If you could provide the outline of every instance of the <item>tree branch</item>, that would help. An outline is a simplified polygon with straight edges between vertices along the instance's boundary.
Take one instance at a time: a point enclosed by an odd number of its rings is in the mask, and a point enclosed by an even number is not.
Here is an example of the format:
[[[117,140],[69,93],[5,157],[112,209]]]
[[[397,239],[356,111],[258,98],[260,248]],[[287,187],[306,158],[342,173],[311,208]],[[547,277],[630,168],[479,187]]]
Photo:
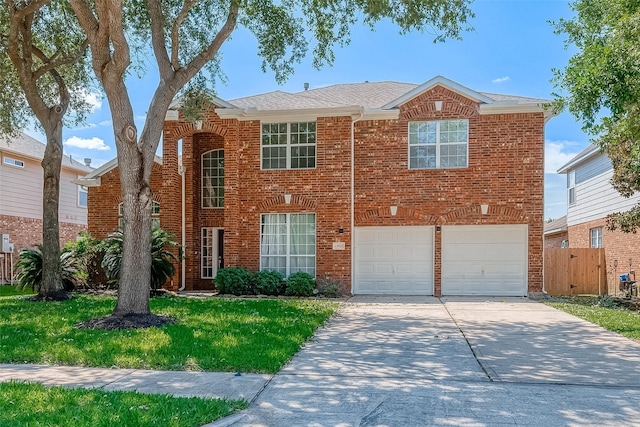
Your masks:
[[[159,1],[153,0],[147,1],[150,19],[152,46],[158,65],[160,75],[162,80],[169,80],[172,76],[173,71],[171,65],[169,57],[167,53],[167,49],[164,30],[165,18]]]
[[[78,50],[72,54],[68,54],[61,57],[58,51],[52,58],[47,58],[45,54],[41,50],[34,46],[33,47],[34,55],[42,61],[44,65],[33,72],[36,80],[48,72],[61,66],[71,64],[77,62],[84,54],[89,44],[88,39],[85,39]],[[60,59],[54,60],[54,59],[57,55]]]
[[[24,19],[28,15],[33,14],[39,10],[43,7],[51,2],[51,0],[43,0],[21,1],[7,0],[6,4],[11,14],[20,20]]]
[[[183,7],[179,14],[176,18],[172,26],[171,37],[171,61],[173,69],[177,71],[180,67],[179,60],[179,31],[182,24],[187,17],[189,12],[197,2],[197,0],[185,0]]]
[[[223,43],[226,41],[233,31],[236,25],[238,17],[239,4],[236,0],[232,0],[227,18],[225,23],[216,35],[210,45],[202,52],[194,58],[190,62],[180,69],[176,71],[176,86],[182,87],[198,73],[203,68],[205,64],[213,59],[218,52]]]

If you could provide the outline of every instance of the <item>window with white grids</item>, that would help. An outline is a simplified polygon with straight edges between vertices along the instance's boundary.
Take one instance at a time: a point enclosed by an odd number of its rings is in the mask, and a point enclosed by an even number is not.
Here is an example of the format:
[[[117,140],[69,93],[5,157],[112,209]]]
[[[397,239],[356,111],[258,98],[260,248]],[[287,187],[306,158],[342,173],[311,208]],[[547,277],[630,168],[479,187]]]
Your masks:
[[[315,214],[309,213],[295,214],[261,214],[260,247],[260,269],[277,271],[286,276],[299,271],[303,271],[315,277],[316,259],[316,219]]]
[[[568,173],[568,204],[573,206],[576,202],[576,198],[575,189],[576,181],[575,170],[573,170]]]
[[[218,233],[218,229],[209,227],[205,227],[201,229],[201,279],[213,279],[217,268],[217,261],[214,248],[215,238],[214,233]]]
[[[210,151],[202,155],[202,208],[220,208],[224,207],[224,150],[220,149]]]
[[[316,168],[316,122],[295,122],[293,123],[263,123],[261,129],[261,169],[295,169]]]
[[[463,168],[468,167],[468,119],[457,120],[409,122],[409,169]]]

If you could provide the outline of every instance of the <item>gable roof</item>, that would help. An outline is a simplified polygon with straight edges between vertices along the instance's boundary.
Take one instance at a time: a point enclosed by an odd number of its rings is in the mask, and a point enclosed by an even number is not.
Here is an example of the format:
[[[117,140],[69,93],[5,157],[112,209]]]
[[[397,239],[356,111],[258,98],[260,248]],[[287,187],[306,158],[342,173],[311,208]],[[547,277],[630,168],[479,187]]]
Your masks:
[[[17,136],[10,136],[0,137],[0,152],[18,155],[35,160],[41,161],[44,157],[46,145],[25,133],[21,133]],[[84,174],[91,172],[93,168],[87,166],[82,162],[76,161],[67,155],[63,155],[62,163],[62,167],[71,169]]]
[[[114,169],[118,166],[118,161],[116,157],[101,166],[85,176],[77,180],[78,184],[86,186],[100,186],[100,177]],[[162,157],[155,155],[154,158],[154,162],[162,166]]]
[[[599,154],[603,154],[602,153],[598,145],[594,144],[591,144],[587,147],[568,162],[557,170],[557,173],[561,174],[565,174],[574,169],[580,164],[591,159]]]
[[[567,217],[566,215],[552,221],[544,223],[544,232],[543,230],[544,235],[549,235],[568,231],[567,230]]]
[[[236,118],[242,120],[249,120],[277,115],[286,116],[286,114],[327,116],[338,115],[374,115],[386,118],[397,118],[400,106],[436,86],[441,86],[479,103],[480,107],[480,114],[490,114],[524,112],[544,112],[547,119],[555,114],[548,105],[552,101],[545,99],[479,92],[475,91],[442,76],[437,76],[419,85],[389,81],[339,84],[297,92],[276,91],[234,99],[228,102],[234,108],[224,107],[215,110],[221,118]]]

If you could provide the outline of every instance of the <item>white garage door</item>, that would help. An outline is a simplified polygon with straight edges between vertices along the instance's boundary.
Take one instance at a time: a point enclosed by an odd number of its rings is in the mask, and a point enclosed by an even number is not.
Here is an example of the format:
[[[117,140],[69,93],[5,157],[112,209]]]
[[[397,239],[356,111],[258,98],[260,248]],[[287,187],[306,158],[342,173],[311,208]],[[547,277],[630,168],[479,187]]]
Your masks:
[[[442,295],[476,295],[521,296],[527,295],[528,237],[528,225],[483,225],[479,226],[442,226]]]
[[[387,226],[383,227],[355,227],[355,279],[354,293],[363,294],[429,295],[433,295],[433,227],[427,226]]]

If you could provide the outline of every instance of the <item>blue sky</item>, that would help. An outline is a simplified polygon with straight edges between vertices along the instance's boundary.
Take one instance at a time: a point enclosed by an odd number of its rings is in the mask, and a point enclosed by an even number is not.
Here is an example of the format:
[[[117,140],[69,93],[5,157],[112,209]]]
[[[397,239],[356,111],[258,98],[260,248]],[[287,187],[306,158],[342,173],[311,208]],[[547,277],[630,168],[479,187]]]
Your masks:
[[[477,17],[472,20],[474,31],[463,34],[463,40],[433,44],[431,35],[417,33],[402,35],[389,23],[380,23],[374,32],[363,26],[354,27],[350,46],[335,49],[335,65],[318,70],[312,69],[310,57],[297,66],[295,74],[282,87],[276,84],[272,72],[261,72],[255,39],[241,28],[224,47],[223,66],[229,82],[217,87],[218,96],[227,100],[277,90],[299,92],[307,81],[312,88],[339,83],[388,80],[421,84],[436,75],[442,75],[470,88],[479,91],[543,98],[550,98],[554,89],[550,81],[553,68],[564,68],[573,51],[564,49],[564,36],[554,34],[552,26],[547,22],[570,17],[572,13],[566,0],[477,0],[471,5]],[[588,136],[581,131],[581,127],[567,112],[549,121],[546,127],[545,204],[545,218],[556,218],[566,214],[566,192],[565,177],[555,174],[556,170],[588,144]],[[93,158],[92,166],[96,167],[114,158],[116,154],[107,103],[99,95],[91,97],[96,107],[86,127],[64,130],[64,152],[79,160],[86,157]],[[157,74],[151,65],[145,79],[131,78],[129,83],[138,125],[142,126],[146,109],[157,82]]]

